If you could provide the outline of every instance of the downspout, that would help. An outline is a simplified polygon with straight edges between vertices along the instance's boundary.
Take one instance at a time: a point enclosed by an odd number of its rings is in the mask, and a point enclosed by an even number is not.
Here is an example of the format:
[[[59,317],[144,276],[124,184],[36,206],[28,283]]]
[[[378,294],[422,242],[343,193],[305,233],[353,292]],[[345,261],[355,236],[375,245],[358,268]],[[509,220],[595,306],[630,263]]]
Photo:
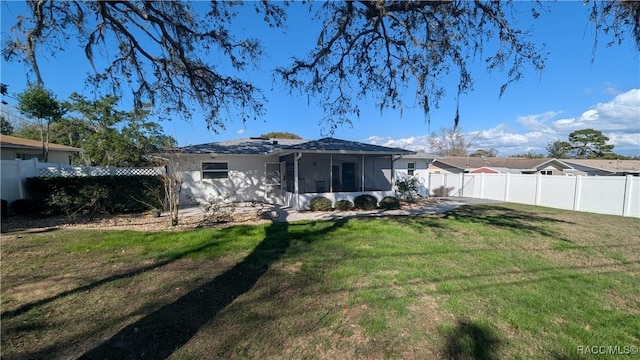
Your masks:
[[[298,177],[299,171],[299,166],[298,162],[303,157],[302,153],[295,153],[294,160],[294,180],[295,208],[297,210],[299,210],[299,181]]]
[[[361,192],[364,192],[365,188],[365,156],[366,155],[362,154],[362,158],[361,173]]]

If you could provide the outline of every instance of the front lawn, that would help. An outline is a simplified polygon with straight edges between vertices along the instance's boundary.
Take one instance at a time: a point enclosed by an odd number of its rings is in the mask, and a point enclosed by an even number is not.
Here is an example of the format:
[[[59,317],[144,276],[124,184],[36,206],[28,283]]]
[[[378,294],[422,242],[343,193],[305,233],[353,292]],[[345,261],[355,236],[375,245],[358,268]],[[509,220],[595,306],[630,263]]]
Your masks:
[[[2,359],[116,359],[309,358],[498,359],[527,358],[587,359],[593,351],[632,353],[640,344],[640,220],[511,204],[465,206],[445,214],[416,217],[372,218],[248,226],[180,232],[156,232],[64,230],[2,234]],[[620,354],[598,355],[598,359],[619,358]]]

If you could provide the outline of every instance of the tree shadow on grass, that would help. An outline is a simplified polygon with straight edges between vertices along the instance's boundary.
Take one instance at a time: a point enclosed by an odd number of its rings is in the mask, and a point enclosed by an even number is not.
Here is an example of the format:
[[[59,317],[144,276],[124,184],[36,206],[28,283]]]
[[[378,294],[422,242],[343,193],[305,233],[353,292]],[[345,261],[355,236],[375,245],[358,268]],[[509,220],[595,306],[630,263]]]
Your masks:
[[[442,219],[452,219],[465,222],[477,223],[489,226],[517,231],[532,234],[537,234],[572,243],[571,240],[561,237],[559,232],[554,231],[546,227],[547,224],[557,224],[559,223],[572,224],[569,222],[546,216],[539,215],[541,213],[516,210],[501,206],[495,205],[465,205],[449,211],[442,215]]]
[[[80,359],[127,359],[140,358],[165,359],[186,343],[207,323],[237,298],[250,290],[267,271],[272,264],[282,258],[294,238],[318,238],[344,225],[347,220],[332,222],[332,226],[320,228],[316,231],[306,231],[292,235],[289,230],[290,224],[285,222],[270,224],[265,231],[265,237],[253,250],[250,254],[232,268],[173,302],[160,308],[126,327],[101,344],[83,354]]]
[[[445,347],[442,352],[445,358],[453,360],[469,359],[490,360],[499,358],[498,351],[501,345],[501,341],[495,329],[485,324],[467,319],[458,319],[454,327],[445,336]]]

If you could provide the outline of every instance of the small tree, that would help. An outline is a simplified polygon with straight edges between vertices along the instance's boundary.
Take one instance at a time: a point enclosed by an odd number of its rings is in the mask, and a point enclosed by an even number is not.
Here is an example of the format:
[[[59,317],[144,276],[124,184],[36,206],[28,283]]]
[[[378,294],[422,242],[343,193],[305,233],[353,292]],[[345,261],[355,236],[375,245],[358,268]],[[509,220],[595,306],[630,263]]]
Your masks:
[[[180,154],[176,153],[166,157],[154,156],[154,162],[160,166],[164,166],[164,171],[161,177],[163,183],[165,199],[164,200],[165,210],[168,210],[170,219],[171,226],[177,226],[179,222],[179,212],[181,203],[182,187],[186,174],[182,166],[181,161]]]
[[[43,152],[43,161],[48,162],[49,142],[49,130],[51,123],[58,120],[64,115],[65,111],[63,107],[58,101],[52,92],[39,85],[30,84],[22,93],[17,94],[18,102],[18,108],[21,113],[26,116],[34,119],[38,122]]]
[[[469,139],[464,135],[461,128],[457,126],[445,127],[440,128],[439,132],[432,132],[429,136],[427,140],[432,152],[439,156],[467,156],[469,148],[473,146],[477,138],[477,135]]]
[[[400,198],[411,201],[415,199],[418,195],[418,189],[419,179],[414,176],[407,176],[395,181],[397,182],[395,183],[396,187],[396,192]]]

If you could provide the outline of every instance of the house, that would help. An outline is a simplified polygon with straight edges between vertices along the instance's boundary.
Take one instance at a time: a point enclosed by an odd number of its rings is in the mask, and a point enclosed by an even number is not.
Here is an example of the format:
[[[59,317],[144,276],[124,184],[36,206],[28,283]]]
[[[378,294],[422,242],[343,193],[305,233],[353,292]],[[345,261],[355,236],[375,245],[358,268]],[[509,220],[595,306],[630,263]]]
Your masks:
[[[370,194],[380,200],[385,196],[395,196],[393,185],[394,161],[405,155],[414,154],[411,151],[332,138],[315,140],[249,138],[182,147],[156,155],[169,160],[169,169],[183,178],[183,201],[193,204],[205,203],[211,199],[231,201],[257,201],[280,204],[299,209],[306,209],[311,199],[317,196],[324,196],[333,201],[344,199],[353,201],[359,194]]]
[[[12,160],[17,159],[26,160],[36,158],[41,162],[43,161],[43,145],[41,141],[32,140],[8,135],[0,135],[0,151],[2,160]],[[70,159],[72,155],[83,151],[78,148],[51,143],[49,144],[48,162],[68,165],[71,163]]]
[[[575,171],[571,166],[558,159],[548,158],[538,158],[534,159],[524,158],[472,157],[443,157],[435,158],[429,165],[429,172],[432,173],[492,173],[497,174],[501,173],[524,174],[561,175],[573,175]]]
[[[625,176],[627,175],[640,176],[640,160],[629,160],[607,159],[562,159],[563,162],[573,167],[576,171],[577,175],[600,176]]]

